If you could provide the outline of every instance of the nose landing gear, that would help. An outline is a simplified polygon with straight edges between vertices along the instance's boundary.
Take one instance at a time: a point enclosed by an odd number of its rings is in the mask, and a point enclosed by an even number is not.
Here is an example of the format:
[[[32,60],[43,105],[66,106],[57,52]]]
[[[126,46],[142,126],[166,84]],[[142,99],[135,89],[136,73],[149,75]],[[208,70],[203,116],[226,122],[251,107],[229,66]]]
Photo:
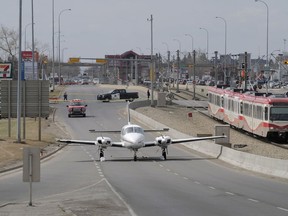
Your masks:
[[[137,155],[137,150],[134,150],[134,161],[137,161],[138,160]]]

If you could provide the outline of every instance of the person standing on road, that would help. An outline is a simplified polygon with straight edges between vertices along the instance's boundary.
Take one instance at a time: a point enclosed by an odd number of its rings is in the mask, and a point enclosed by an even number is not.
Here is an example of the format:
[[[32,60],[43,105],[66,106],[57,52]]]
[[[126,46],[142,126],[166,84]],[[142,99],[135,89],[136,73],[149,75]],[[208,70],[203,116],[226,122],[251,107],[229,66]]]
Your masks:
[[[147,93],[147,97],[149,101],[150,96],[150,92],[148,88]]]
[[[68,93],[64,92],[64,100],[68,101],[67,100],[67,94]]]

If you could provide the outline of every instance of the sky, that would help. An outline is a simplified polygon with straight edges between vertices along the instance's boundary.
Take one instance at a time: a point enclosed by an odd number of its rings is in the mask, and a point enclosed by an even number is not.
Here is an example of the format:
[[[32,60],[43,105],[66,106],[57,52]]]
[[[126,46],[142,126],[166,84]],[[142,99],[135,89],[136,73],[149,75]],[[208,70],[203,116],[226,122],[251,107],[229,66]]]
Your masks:
[[[103,58],[107,54],[121,54],[131,49],[136,53],[149,55],[151,51],[151,21],[146,20],[153,16],[153,53],[160,53],[165,56],[170,49],[172,55],[176,55],[176,50],[181,49],[181,53],[191,52],[192,48],[207,53],[207,38],[209,58],[214,56],[214,50],[221,54],[225,54],[225,38],[226,38],[226,54],[251,53],[253,58],[266,56],[267,9],[266,5],[262,2],[255,2],[255,0],[149,0],[142,1],[138,0],[54,0],[55,27],[55,56],[58,52],[58,29],[60,16],[61,36],[61,52],[65,61],[72,57],[93,58]],[[288,47],[285,42],[288,37],[288,0],[262,0],[267,4],[269,11],[269,20],[268,25],[269,29],[268,52],[276,54],[285,51]],[[47,44],[49,48],[47,55],[52,56],[52,0],[33,0],[34,4],[35,39],[43,44]],[[19,0],[0,0],[1,6],[0,25],[19,31]],[[31,0],[22,0],[23,7],[22,26],[23,44],[26,29],[26,39],[30,44],[32,39],[31,27],[32,19]],[[227,24],[227,33],[225,37],[225,20]]]

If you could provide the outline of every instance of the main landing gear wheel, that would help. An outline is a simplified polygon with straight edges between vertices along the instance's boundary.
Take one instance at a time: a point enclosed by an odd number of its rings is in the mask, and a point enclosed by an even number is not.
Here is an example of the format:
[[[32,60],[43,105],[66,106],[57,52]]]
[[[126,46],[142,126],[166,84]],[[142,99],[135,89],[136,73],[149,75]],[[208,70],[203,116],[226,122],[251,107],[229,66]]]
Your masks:
[[[167,157],[166,149],[162,149],[162,155],[164,159],[165,161]]]
[[[103,150],[100,150],[100,156],[99,154],[100,158],[104,157],[104,153]]]

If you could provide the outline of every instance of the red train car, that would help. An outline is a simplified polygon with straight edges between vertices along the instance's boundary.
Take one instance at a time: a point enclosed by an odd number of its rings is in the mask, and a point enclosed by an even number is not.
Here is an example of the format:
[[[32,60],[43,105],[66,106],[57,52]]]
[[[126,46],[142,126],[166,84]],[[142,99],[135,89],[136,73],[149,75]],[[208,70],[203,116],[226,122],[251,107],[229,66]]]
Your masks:
[[[256,135],[267,138],[271,140],[280,140],[286,142],[288,141],[288,97],[284,94],[275,95],[270,93],[261,93],[250,91],[245,91],[242,89],[237,89],[210,87],[208,91],[208,111],[211,116],[215,118],[223,121],[230,125]]]

